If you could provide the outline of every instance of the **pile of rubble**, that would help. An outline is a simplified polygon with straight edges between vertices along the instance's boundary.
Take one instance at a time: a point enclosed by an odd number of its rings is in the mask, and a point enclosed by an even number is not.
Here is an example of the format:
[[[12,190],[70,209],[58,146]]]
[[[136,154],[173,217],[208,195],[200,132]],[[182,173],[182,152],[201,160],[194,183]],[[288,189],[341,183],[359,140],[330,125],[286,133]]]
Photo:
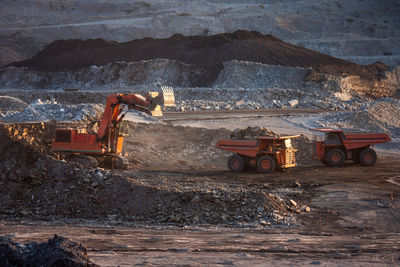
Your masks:
[[[77,176],[83,176],[87,173],[93,172],[93,170],[85,169],[80,166],[62,161],[57,160],[49,151],[49,146],[52,134],[52,129],[54,129],[54,123],[50,122],[48,123],[39,123],[28,126],[28,124],[6,125],[0,124],[0,184],[4,187],[8,187],[10,183],[23,183],[37,186],[44,183],[49,179],[53,179],[54,181],[66,179],[72,179]],[[107,171],[100,170],[103,176],[107,176]],[[6,202],[2,202],[4,205]]]
[[[309,124],[314,127],[332,127],[365,130],[375,132],[387,132],[393,139],[398,140],[400,139],[400,101],[392,98],[383,98],[373,102],[364,104],[361,108],[356,111],[348,112],[343,112],[325,115]]]
[[[0,121],[5,122],[38,122],[51,120],[64,121],[89,121],[98,119],[101,115],[104,109],[102,105],[98,104],[89,104],[67,105],[59,104],[54,100],[49,100],[43,101],[38,99],[26,106],[22,109],[22,104],[18,109],[10,108],[5,108],[7,104],[5,100],[2,106],[2,113],[0,110]],[[7,100],[11,100],[15,103],[14,97]]]
[[[279,135],[273,132],[265,127],[248,127],[245,129],[236,128],[230,135],[230,139],[237,140],[252,140],[260,136],[278,137]]]
[[[290,202],[286,203],[282,198],[275,194],[269,193],[268,187],[253,189],[246,189],[240,186],[219,187],[215,186],[211,187],[207,186],[197,186],[200,188],[190,191],[184,191],[174,194],[172,198],[163,199],[158,203],[156,209],[152,212],[156,220],[161,222],[184,223],[217,224],[219,223],[236,226],[244,226],[248,227],[267,226],[271,227],[278,226],[286,226],[294,224],[296,221],[294,217],[290,212],[293,206]]]
[[[86,248],[81,245],[61,236],[54,235],[54,237],[47,242],[39,243],[33,243],[23,244],[15,241],[8,236],[0,237],[0,265],[3,266],[84,266],[93,267],[98,265],[92,263],[88,258]]]

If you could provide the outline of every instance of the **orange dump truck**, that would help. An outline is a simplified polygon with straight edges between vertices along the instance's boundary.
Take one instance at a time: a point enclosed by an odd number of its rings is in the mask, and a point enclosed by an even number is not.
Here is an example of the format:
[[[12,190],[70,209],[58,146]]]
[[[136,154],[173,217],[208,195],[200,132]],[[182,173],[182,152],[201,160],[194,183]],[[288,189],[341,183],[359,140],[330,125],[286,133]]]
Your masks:
[[[254,140],[219,140],[216,145],[217,148],[235,153],[229,157],[227,164],[230,171],[236,172],[240,172],[251,166],[256,166],[259,172],[271,172],[277,169],[284,170],[288,168],[296,166],[295,153],[297,151],[292,145],[291,139],[299,137],[299,135],[294,136],[271,137],[261,136]]]
[[[344,164],[346,160],[351,160],[355,162],[360,163],[365,166],[370,166],[374,165],[377,159],[376,152],[371,147],[372,145],[389,142],[392,139],[385,133],[376,133],[354,132],[345,132],[341,129],[321,128],[314,128],[309,130],[311,130],[322,134],[318,140],[318,134],[314,135],[313,148],[313,158],[319,160],[323,163],[329,166],[340,166]]]

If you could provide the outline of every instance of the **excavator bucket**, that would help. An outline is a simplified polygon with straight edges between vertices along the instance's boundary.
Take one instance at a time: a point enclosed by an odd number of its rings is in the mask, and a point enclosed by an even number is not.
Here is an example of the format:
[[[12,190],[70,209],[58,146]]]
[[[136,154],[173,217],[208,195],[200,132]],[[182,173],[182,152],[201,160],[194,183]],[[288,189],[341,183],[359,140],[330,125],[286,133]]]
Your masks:
[[[173,87],[166,86],[162,86],[161,89],[163,94],[164,100],[164,106],[167,107],[171,107],[175,106],[175,101],[174,92],[172,88]]]
[[[162,92],[161,94],[157,92],[148,92],[148,94],[151,98],[151,103],[149,106],[149,113],[153,116],[163,116],[161,106],[162,105],[169,107],[175,106],[175,102],[174,93],[172,87],[162,87]]]

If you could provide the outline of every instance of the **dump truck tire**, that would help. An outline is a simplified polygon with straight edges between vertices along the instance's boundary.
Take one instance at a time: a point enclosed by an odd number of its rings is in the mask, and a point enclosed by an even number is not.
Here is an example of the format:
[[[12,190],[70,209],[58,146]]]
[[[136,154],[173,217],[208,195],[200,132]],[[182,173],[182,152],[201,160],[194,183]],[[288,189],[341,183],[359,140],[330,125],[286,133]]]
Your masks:
[[[258,172],[263,173],[268,173],[274,171],[275,167],[275,160],[271,157],[267,155],[264,155],[257,160],[257,168]]]
[[[333,150],[329,150],[326,154],[326,161],[328,165],[333,167],[338,166],[344,165],[345,161],[345,156],[344,152],[340,149],[331,149]]]
[[[363,166],[372,166],[376,163],[377,159],[377,157],[376,153],[373,149],[369,148],[366,148],[361,151],[359,155],[359,160]]]
[[[228,167],[229,170],[233,172],[242,172],[245,168],[245,160],[243,156],[236,154],[235,155],[231,155],[228,159],[227,163]]]

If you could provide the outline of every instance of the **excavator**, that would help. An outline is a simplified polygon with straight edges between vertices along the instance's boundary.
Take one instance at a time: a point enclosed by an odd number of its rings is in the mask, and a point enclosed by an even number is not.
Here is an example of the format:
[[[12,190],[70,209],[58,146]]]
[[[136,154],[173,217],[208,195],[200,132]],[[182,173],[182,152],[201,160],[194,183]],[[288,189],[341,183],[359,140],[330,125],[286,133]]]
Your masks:
[[[126,123],[123,119],[128,111],[132,109],[146,113],[152,116],[162,116],[162,111],[161,106],[167,107],[175,105],[174,93],[172,87],[161,87],[162,92],[149,92],[144,96],[137,94],[112,94],[108,96],[104,112],[100,121],[91,123],[86,128],[72,128],[68,126],[57,127],[52,142],[52,151],[56,152],[65,159],[79,163],[86,166],[93,167],[100,166],[113,169],[125,169],[129,166],[127,159],[119,155],[122,151],[126,127]],[[94,124],[97,124],[97,133],[93,129]]]

